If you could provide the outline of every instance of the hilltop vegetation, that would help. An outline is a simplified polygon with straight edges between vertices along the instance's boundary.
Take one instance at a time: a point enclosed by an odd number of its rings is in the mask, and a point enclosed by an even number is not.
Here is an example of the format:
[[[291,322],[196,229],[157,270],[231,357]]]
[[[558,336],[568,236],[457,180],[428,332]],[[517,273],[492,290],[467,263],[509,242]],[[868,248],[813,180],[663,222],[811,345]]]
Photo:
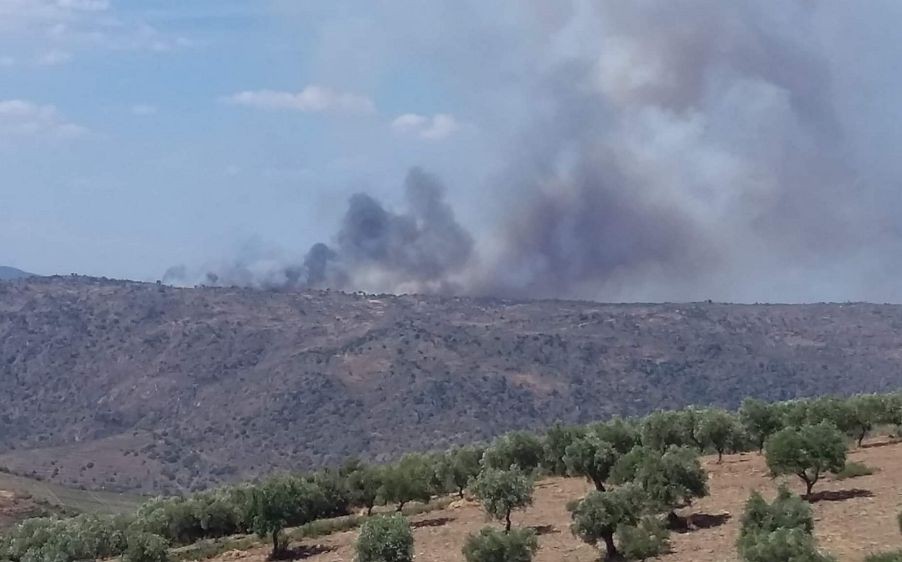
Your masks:
[[[544,428],[558,421],[568,425],[696,403],[735,408],[744,395],[774,400],[828,393],[842,395],[893,390],[902,367],[902,307],[870,304],[785,306],[706,304],[619,305],[551,301],[517,302],[503,300],[205,288],[180,289],[150,284],[69,277],[20,280],[0,286],[0,467],[69,486],[172,494],[255,477],[278,469],[293,470],[335,465],[350,455],[381,462],[399,457],[405,450],[424,450],[488,439],[511,430]]]

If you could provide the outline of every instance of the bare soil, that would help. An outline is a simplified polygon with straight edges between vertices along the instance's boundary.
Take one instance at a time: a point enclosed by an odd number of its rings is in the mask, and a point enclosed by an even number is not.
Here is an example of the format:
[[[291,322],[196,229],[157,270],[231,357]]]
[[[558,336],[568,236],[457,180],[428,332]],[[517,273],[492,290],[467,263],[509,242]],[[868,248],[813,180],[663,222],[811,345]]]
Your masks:
[[[902,507],[902,444],[876,440],[850,452],[849,460],[861,462],[875,469],[875,474],[841,481],[826,479],[815,485],[813,504],[816,532],[821,549],[845,562],[861,562],[870,553],[902,548],[902,539],[896,518]],[[710,496],[681,511],[692,523],[692,529],[685,533],[673,533],[671,537],[672,552],[656,559],[665,562],[732,562],[738,560],[735,547],[743,506],[752,490],[757,490],[772,499],[780,481],[786,481],[795,492],[804,492],[801,482],[794,479],[770,479],[762,456],[753,453],[726,456],[720,465],[714,457],[705,457],[704,464],[709,473]],[[550,478],[538,483],[533,507],[515,515],[514,525],[535,527],[539,534],[538,562],[596,562],[600,556],[599,550],[581,542],[570,534],[566,503],[583,495],[591,489],[588,483],[578,479]],[[462,562],[461,548],[467,535],[486,525],[493,525],[474,502],[463,500],[444,509],[413,517],[416,560],[420,562]],[[353,560],[357,531],[348,531],[294,545],[300,558],[312,562],[349,562]],[[267,549],[261,547],[247,552],[229,552],[215,559],[221,561],[259,562],[266,559]]]

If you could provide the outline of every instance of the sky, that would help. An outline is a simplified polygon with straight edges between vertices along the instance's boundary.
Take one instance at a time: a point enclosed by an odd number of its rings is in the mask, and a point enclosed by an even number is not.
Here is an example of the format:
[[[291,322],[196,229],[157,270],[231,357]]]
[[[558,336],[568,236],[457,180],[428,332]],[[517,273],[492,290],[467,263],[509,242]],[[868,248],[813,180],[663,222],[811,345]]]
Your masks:
[[[355,290],[611,300],[850,301],[902,302],[902,162],[895,156],[902,132],[902,43],[897,32],[902,4],[889,0],[860,3],[802,0],[777,3],[701,0],[584,1],[580,0],[418,1],[210,0],[0,0],[0,263],[41,274],[72,273],[184,284],[310,285]]]

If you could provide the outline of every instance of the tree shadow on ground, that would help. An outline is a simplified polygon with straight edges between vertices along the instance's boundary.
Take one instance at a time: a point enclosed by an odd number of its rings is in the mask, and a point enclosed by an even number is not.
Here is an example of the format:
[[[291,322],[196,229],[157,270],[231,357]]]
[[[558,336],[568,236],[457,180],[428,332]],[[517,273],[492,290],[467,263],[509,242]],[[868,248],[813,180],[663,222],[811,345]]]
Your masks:
[[[703,529],[717,527],[724,524],[731,519],[731,515],[727,513],[719,514],[695,513],[684,517],[682,516],[674,516],[674,514],[669,514],[665,522],[667,528],[672,531],[681,534]]]
[[[310,546],[306,545],[300,545],[295,547],[287,549],[284,554],[277,559],[279,560],[287,561],[302,560],[317,555],[332,552],[337,548],[333,546],[317,545]],[[273,560],[271,557],[267,560]]]
[[[528,527],[534,531],[539,536],[561,533],[558,529],[552,525],[540,525]]]
[[[445,517],[439,517],[437,518],[428,519],[411,523],[411,527],[416,528],[437,527],[442,526],[455,520],[453,518]]]
[[[843,501],[856,498],[873,497],[875,496],[870,490],[856,489],[847,489],[849,490],[829,491],[831,490],[816,492],[804,497],[809,503],[816,503],[824,501],[834,502],[837,501]]]

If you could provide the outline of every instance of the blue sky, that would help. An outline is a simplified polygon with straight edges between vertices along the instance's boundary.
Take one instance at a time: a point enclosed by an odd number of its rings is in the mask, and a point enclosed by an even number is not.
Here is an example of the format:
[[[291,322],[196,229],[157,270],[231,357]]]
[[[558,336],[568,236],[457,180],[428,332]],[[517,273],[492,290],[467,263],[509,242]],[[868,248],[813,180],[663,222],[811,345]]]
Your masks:
[[[363,188],[396,203],[403,174],[411,165],[428,165],[462,186],[480,175],[479,157],[468,158],[467,170],[456,169],[449,155],[471,150],[482,140],[451,80],[428,63],[430,54],[408,49],[378,24],[388,14],[373,3],[208,1],[0,0],[0,103],[0,183],[0,261],[40,273],[71,272],[143,279],[157,279],[170,265],[215,260],[251,243],[299,253],[336,224],[349,194]]]
[[[0,0],[0,263],[44,274],[70,272],[145,280],[160,279],[171,266],[185,265],[184,284],[206,279],[204,272],[263,286],[303,268],[310,244],[324,242],[331,247],[324,284],[340,288],[624,300],[734,300],[739,301],[902,300],[902,166],[895,152],[902,138],[900,3],[792,0],[774,5],[751,0],[498,0],[361,0],[342,2],[310,0]],[[349,197],[363,191],[376,203],[349,207]],[[411,167],[423,167],[431,176],[407,176]]]

